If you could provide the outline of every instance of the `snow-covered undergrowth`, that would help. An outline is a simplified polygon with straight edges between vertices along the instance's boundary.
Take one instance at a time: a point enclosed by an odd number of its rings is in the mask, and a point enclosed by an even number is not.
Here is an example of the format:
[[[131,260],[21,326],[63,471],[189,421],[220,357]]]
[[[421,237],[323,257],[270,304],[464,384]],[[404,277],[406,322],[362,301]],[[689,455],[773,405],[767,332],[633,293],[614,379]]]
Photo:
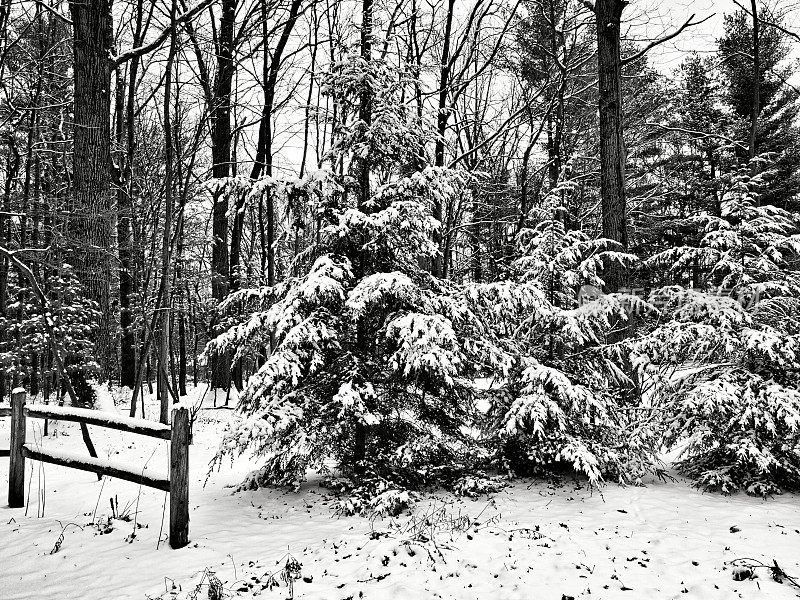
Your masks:
[[[800,245],[797,216],[779,208],[761,205],[759,196],[770,177],[768,171],[752,177],[746,168],[720,178],[725,190],[720,215],[687,219],[702,235],[695,245],[672,248],[649,259],[648,264],[678,272],[693,261],[710,269],[709,277],[719,285],[718,290],[699,291],[670,285],[660,290],[662,319],[632,347],[643,381],[651,377],[653,397],[665,416],[660,428],[664,443],[670,447],[687,439],[678,467],[704,488],[726,492],[744,490],[753,495],[766,495],[800,487],[800,372],[797,367],[800,354],[800,278],[796,266]],[[695,362],[703,368],[685,370],[686,362]]]
[[[526,599],[531,598],[795,598],[797,589],[773,581],[765,569],[756,569],[757,580],[733,581],[731,561],[744,556],[770,565],[774,559],[790,575],[800,575],[800,497],[788,494],[766,501],[740,494],[727,497],[701,493],[684,480],[648,483],[645,487],[588,487],[584,480],[567,479],[561,482],[520,480],[499,491],[472,499],[442,493],[420,495],[410,510],[394,517],[370,519],[337,513],[339,498],[314,475],[297,492],[275,488],[232,491],[260,461],[244,455],[214,472],[205,486],[208,465],[231,411],[211,408],[208,396],[198,416],[191,452],[190,546],[176,551],[169,548],[162,525],[166,494],[118,480],[98,481],[93,474],[28,461],[26,476],[31,491],[27,509],[0,508],[0,597],[9,600],[36,598],[80,599],[213,598],[289,598],[291,580],[295,599],[404,598]],[[167,459],[167,443],[92,427],[92,436],[100,454],[131,465],[163,466]],[[39,426],[29,428],[28,437],[46,446],[84,452],[77,424],[51,423],[52,436],[41,441]],[[6,490],[8,458],[1,458],[0,486]],[[8,443],[7,419],[0,421],[0,448]],[[109,410],[112,398],[99,394],[104,408]]]

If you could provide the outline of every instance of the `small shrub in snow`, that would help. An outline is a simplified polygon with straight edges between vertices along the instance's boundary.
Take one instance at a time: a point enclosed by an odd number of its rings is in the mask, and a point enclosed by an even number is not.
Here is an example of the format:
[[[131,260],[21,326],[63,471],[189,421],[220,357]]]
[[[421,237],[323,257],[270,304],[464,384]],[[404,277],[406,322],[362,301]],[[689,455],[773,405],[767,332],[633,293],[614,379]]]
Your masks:
[[[663,406],[669,415],[665,439],[667,444],[686,443],[677,466],[704,488],[725,493],[743,490],[750,494],[762,496],[778,493],[783,489],[800,489],[800,393],[797,389],[787,388],[737,366],[719,366],[688,376],[675,386],[675,390]]]
[[[337,493],[336,512],[347,516],[359,514],[372,518],[397,516],[412,505],[414,498],[413,494],[407,490],[401,489],[391,482],[379,477],[370,477],[361,480],[357,483],[347,478],[333,478],[326,480],[324,485]]]
[[[508,479],[497,476],[484,476],[476,474],[463,476],[456,480],[452,487],[454,492],[458,495],[473,498],[483,495],[497,493],[506,487],[508,483]]]
[[[373,515],[378,517],[397,516],[411,505],[412,500],[410,494],[407,490],[387,489],[380,493],[370,501],[369,506]]]

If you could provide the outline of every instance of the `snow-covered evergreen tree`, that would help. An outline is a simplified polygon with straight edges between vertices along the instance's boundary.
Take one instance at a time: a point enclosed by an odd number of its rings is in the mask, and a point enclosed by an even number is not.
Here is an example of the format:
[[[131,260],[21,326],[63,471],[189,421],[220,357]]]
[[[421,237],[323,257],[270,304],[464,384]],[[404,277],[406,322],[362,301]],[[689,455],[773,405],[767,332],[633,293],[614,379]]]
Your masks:
[[[665,440],[668,445],[683,445],[679,467],[705,487],[730,492],[740,489],[762,495],[800,486],[800,328],[798,317],[800,286],[797,259],[800,254],[800,230],[795,216],[773,206],[759,206],[759,191],[768,183],[769,171],[752,177],[747,169],[725,177],[721,217],[702,215],[690,218],[703,233],[699,246],[674,248],[651,258],[650,265],[680,271],[698,265],[706,268],[711,286],[703,291],[672,286],[658,291],[663,318],[653,331],[636,345],[637,362],[642,375],[657,380],[656,406],[665,416]]]
[[[300,190],[324,224],[318,242],[295,263],[299,275],[287,278],[271,288],[243,289],[231,295],[222,308],[244,304],[248,309],[242,319],[209,344],[208,352],[231,351],[236,358],[258,356],[263,348],[273,348],[241,393],[236,419],[224,436],[217,460],[249,450],[264,457],[264,466],[246,485],[301,482],[309,468],[324,470],[332,458],[342,472],[370,481],[379,502],[396,502],[400,493],[394,486],[418,486],[444,471],[457,472],[471,439],[462,426],[470,421],[472,381],[465,377],[488,352],[462,287],[433,278],[426,269],[438,252],[433,233],[439,225],[430,214],[433,202],[445,202],[465,183],[457,172],[428,166],[419,166],[422,128],[415,116],[408,116],[397,99],[397,73],[384,63],[354,57],[334,68],[326,78],[326,88],[345,115],[352,115],[364,85],[369,86],[375,112],[371,125],[357,120],[341,125],[339,140],[329,157],[331,164],[355,165],[364,159],[379,175],[365,205],[356,198],[353,173],[323,171],[282,187]],[[252,193],[276,182],[250,183]]]
[[[520,234],[521,256],[517,262],[518,282],[505,284],[509,301],[498,314],[497,331],[506,331],[503,338],[514,363],[498,394],[492,408],[494,431],[510,469],[523,474],[566,464],[588,476],[594,484],[609,475],[623,482],[635,481],[654,464],[653,436],[649,428],[637,428],[626,405],[630,390],[636,387],[623,370],[628,350],[626,343],[607,344],[612,329],[626,326],[631,312],[650,309],[641,299],[624,294],[599,295],[585,303],[578,297],[582,286],[603,287],[602,270],[613,262],[629,265],[636,259],[611,240],[593,239],[584,231],[566,229],[559,200],[571,187],[567,181],[553,190],[541,209],[528,220],[533,226]]]

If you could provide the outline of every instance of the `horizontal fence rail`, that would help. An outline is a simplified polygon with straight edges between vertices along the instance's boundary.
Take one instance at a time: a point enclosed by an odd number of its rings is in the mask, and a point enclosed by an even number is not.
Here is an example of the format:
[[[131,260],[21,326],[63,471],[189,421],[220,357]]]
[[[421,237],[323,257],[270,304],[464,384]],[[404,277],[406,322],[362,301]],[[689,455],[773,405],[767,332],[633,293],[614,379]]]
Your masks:
[[[25,405],[25,390],[17,389],[12,394],[12,407],[0,407],[0,416],[11,416],[11,448],[7,451],[0,450],[0,456],[10,456],[8,501],[11,508],[24,507],[25,458],[109,476],[168,492],[170,497],[170,544],[174,549],[188,545],[189,506],[188,501],[188,449],[190,434],[189,413],[187,407],[179,406],[173,409],[171,426],[155,422],[87,409],[39,404]],[[169,475],[146,471],[146,467],[138,472],[119,462],[84,456],[76,453],[40,448],[26,442],[26,418],[49,419],[82,423],[170,441]]]
[[[44,418],[63,421],[79,422],[146,436],[167,440],[171,439],[172,429],[169,425],[141,419],[127,417],[110,413],[106,413],[90,409],[77,408],[64,406],[54,406],[42,404],[32,404],[24,406],[24,412],[27,417],[38,418]]]
[[[23,456],[30,459],[109,476],[161,490],[170,493],[170,479],[167,475],[150,474],[145,471],[137,473],[124,467],[99,458],[88,457],[75,453],[60,451],[56,453],[40,448],[35,448],[30,444],[24,444],[22,451]]]

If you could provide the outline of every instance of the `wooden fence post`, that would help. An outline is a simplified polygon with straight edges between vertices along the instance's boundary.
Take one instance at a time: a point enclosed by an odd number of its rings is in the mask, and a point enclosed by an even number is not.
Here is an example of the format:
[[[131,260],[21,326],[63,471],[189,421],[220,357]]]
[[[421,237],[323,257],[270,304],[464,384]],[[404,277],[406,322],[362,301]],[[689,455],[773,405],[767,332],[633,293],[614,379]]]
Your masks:
[[[189,413],[187,408],[179,407],[174,410],[172,416],[172,423],[170,469],[170,546],[174,549],[186,546],[189,541],[188,535],[189,515],[189,451],[188,447],[189,437]]]
[[[25,390],[17,387],[12,393],[12,403],[10,449],[9,473],[8,503],[10,508],[16,508],[24,506],[24,497],[25,459],[22,452],[25,442],[26,430],[24,410],[25,400]]]

